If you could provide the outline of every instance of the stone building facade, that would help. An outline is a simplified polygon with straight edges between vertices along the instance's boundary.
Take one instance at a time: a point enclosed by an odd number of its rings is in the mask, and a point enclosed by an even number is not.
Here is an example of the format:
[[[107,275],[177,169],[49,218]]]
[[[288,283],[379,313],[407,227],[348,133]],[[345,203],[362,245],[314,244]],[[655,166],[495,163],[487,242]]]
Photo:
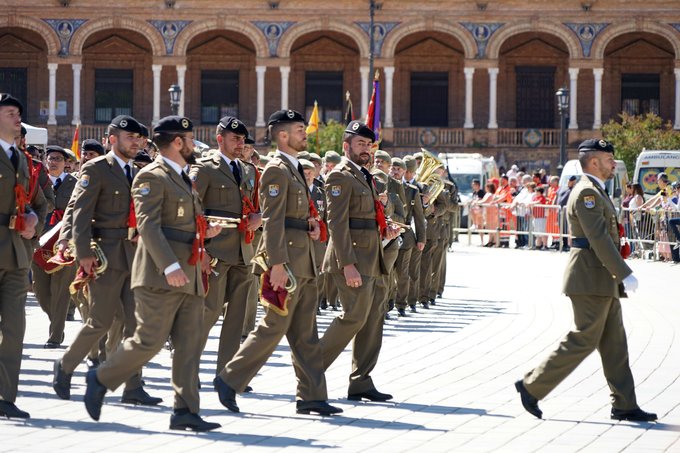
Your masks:
[[[198,138],[211,143],[215,122],[225,113],[237,114],[263,140],[268,113],[280,108],[292,108],[309,113],[316,98],[326,119],[343,117],[346,93],[350,91],[356,116],[365,114],[370,93],[369,1],[283,0],[212,1],[206,0],[123,0],[105,5],[99,0],[5,0],[0,21],[0,91],[11,91],[26,103],[28,123],[47,126],[54,141],[68,143],[75,124],[82,123],[81,136],[97,138],[112,115],[127,112],[149,124],[170,113],[168,87],[179,83],[183,93],[179,110],[196,122]],[[571,152],[581,139],[599,135],[599,127],[623,111],[633,113],[656,112],[680,130],[680,3],[676,0],[376,0],[374,60],[381,86],[384,148],[400,154],[423,146],[438,151],[494,154],[499,160],[556,165],[560,122],[555,91],[561,87],[569,88],[568,137]]]

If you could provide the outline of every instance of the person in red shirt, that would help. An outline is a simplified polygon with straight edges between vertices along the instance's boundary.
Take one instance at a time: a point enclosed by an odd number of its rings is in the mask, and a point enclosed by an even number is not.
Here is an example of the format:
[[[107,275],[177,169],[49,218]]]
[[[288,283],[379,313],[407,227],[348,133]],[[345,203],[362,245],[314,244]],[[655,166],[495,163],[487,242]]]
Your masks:
[[[547,237],[541,234],[546,232],[546,217],[545,208],[540,206],[547,204],[547,200],[544,194],[544,189],[541,187],[537,187],[531,202],[533,219],[534,233],[538,233],[535,237],[535,248],[539,250],[545,250],[547,245]]]
[[[510,230],[514,229],[512,225],[514,222],[514,218],[511,209],[507,208],[513,199],[512,194],[512,189],[510,185],[508,176],[504,174],[500,179],[500,185],[496,191],[493,198],[493,203],[504,204],[507,206],[500,206],[500,230]],[[507,234],[501,234],[500,243],[500,247],[509,247],[509,238]]]

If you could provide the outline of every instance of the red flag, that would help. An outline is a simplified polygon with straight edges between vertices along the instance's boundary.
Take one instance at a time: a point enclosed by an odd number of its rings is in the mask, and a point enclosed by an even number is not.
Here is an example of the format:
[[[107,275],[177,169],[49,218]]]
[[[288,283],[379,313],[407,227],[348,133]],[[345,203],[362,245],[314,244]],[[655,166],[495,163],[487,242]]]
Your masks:
[[[71,148],[71,150],[76,156],[78,161],[82,160],[81,159],[80,144],[79,137],[79,133],[80,123],[78,123],[74,132]]]
[[[376,70],[373,83],[373,90],[368,108],[366,120],[365,124],[375,132],[375,141],[376,143],[380,141],[380,96],[379,75],[379,71]]]

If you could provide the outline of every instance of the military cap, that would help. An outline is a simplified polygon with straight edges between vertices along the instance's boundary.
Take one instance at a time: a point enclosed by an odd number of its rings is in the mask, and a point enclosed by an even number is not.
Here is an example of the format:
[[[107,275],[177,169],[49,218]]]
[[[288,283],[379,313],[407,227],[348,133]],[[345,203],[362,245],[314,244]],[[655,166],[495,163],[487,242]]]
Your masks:
[[[383,183],[387,183],[388,179],[388,175],[382,171],[376,168],[372,168],[370,173],[380,181]]]
[[[316,153],[309,153],[309,155],[308,159],[314,163],[315,162],[322,163],[322,158]]]
[[[148,138],[149,136],[149,130],[145,125],[140,123],[141,133],[139,134],[143,137]]]
[[[273,113],[270,115],[267,125],[270,126],[275,124],[286,123],[295,123],[299,122],[303,123],[307,125],[306,119],[297,111],[288,109],[289,110],[280,110]]]
[[[76,162],[79,162],[79,160],[75,153],[71,150],[69,149],[65,149],[65,153],[66,152],[68,156],[67,159],[70,159]]]
[[[254,138],[249,134],[248,134],[245,139],[245,144],[250,145],[255,145],[256,142]]]
[[[260,155],[258,151],[254,149],[252,153],[252,154],[251,158],[252,157],[259,159],[260,157]]]
[[[607,141],[603,139],[589,139],[584,141],[579,145],[578,150],[580,152],[595,152],[593,151],[614,153],[614,148],[612,144]]]
[[[341,156],[336,152],[332,150],[330,150],[325,153],[324,158],[326,162],[335,164],[339,164],[341,161]]]
[[[81,143],[81,148],[83,152],[87,151],[91,151],[96,152],[100,155],[105,155],[105,150],[103,146],[102,146],[100,142],[94,139],[86,139]]]
[[[149,163],[153,162],[150,156],[146,151],[142,150],[140,150],[136,155],[134,159],[135,162],[140,162]]]
[[[218,128],[221,128],[226,131],[229,131],[235,134],[243,135],[248,137],[249,133],[246,126],[242,121],[237,118],[230,116],[226,116],[221,118],[218,125]]]
[[[21,129],[21,136],[24,137],[27,135],[27,130],[22,124]]]
[[[300,151],[299,153],[298,151],[297,157],[298,159],[302,159],[309,160],[309,152],[305,151]]]
[[[376,150],[374,154],[374,158],[379,158],[387,162],[390,162],[391,160],[391,156],[386,152],[382,150]]]
[[[118,129],[123,130],[128,132],[137,133],[141,135],[143,134],[142,126],[136,119],[130,116],[126,115],[119,115],[112,119],[110,125]]]
[[[391,164],[392,166],[396,166],[406,170],[406,166],[405,162],[401,158],[395,157],[393,159],[392,157]]]
[[[414,172],[417,170],[418,164],[414,156],[408,155],[409,156],[405,156],[403,160],[405,167],[407,171]]]
[[[168,116],[161,119],[159,121],[154,129],[154,133],[178,133],[193,132],[193,126],[192,122],[188,118],[180,116],[172,115],[173,116]]]
[[[423,157],[423,153],[422,152],[418,152],[413,155],[414,159],[421,159],[422,161]]]
[[[349,134],[356,135],[375,141],[375,134],[373,130],[360,121],[356,120],[350,122],[347,126],[344,132]]]
[[[303,168],[313,169],[315,168],[313,163],[310,161],[306,159],[299,159],[299,162]]]
[[[47,145],[45,154],[46,156],[52,153],[59,153],[63,156],[65,160],[69,158],[70,157],[66,150],[62,147],[55,145]]]
[[[0,93],[0,106],[13,106],[18,108],[20,116],[23,114],[23,107],[20,101],[7,93]]]

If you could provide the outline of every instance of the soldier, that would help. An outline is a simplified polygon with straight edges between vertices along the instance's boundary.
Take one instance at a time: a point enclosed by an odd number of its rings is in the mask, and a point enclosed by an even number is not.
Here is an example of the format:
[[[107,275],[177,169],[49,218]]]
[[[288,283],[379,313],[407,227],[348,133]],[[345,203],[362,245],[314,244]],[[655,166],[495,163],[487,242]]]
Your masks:
[[[59,348],[64,340],[64,328],[70,301],[69,286],[75,275],[75,270],[73,266],[66,266],[56,272],[48,273],[34,261],[31,266],[34,286],[34,292],[43,311],[47,314],[50,321],[49,336],[43,348],[50,349]],[[77,179],[70,174],[64,172],[65,161],[68,156],[64,149],[58,146],[47,146],[46,159],[49,172],[49,177],[52,183],[56,199],[55,208],[47,216],[44,229],[46,231],[52,229],[63,217],[72,193],[76,185]]]
[[[18,384],[26,322],[25,317],[25,306],[27,291],[27,275],[31,259],[29,252],[31,249],[30,240],[40,233],[47,209],[46,200],[29,173],[29,164],[25,154],[19,150],[14,139],[20,132],[23,107],[17,99],[8,94],[0,93],[0,208],[0,251],[3,258],[0,263],[0,416],[11,418],[29,418],[29,414],[19,409],[15,404],[18,388]],[[36,190],[35,197],[31,204],[31,190]]]
[[[75,244],[75,253],[80,266],[78,273],[85,284],[88,280],[89,316],[73,342],[60,360],[55,360],[53,388],[61,399],[70,399],[70,380],[75,369],[113,325],[116,316],[124,319],[126,333],[131,336],[136,326],[135,303],[130,286],[131,268],[135,247],[132,240],[136,223],[135,213],[131,203],[131,184],[136,172],[132,160],[138,151],[140,128],[139,123],[131,116],[121,115],[113,119],[108,128],[108,137],[112,150],[105,155],[89,161],[80,172],[79,182],[73,194],[73,210],[71,226],[60,233],[60,242],[72,237]],[[131,404],[158,405],[162,399],[149,396],[143,388],[140,372],[129,378],[121,402]],[[95,241],[108,261],[106,269],[95,279],[87,278],[94,275],[98,260],[91,247],[91,241]]]
[[[252,283],[250,264],[253,254],[254,231],[261,225],[262,221],[255,190],[255,167],[240,161],[245,139],[248,135],[247,127],[237,118],[227,116],[220,120],[216,131],[219,150],[199,160],[192,168],[190,174],[203,203],[206,216],[240,219],[239,228],[226,228],[207,245],[208,254],[216,260],[209,281],[210,290],[206,296],[202,335],[202,350],[205,346],[210,332],[222,312],[224,317],[221,328],[216,371],[216,376],[238,350],[246,312],[246,307]],[[227,303],[224,311],[225,297]]]
[[[375,137],[374,132],[360,121],[352,121],[346,128],[343,138],[344,160],[329,173],[326,182],[330,239],[323,266],[324,271],[330,273],[338,289],[344,312],[332,321],[321,340],[324,367],[328,368],[353,338],[352,363],[348,393],[349,400],[387,401],[393,397],[389,394],[378,392],[369,375],[377,362],[382,342],[384,301],[376,297],[377,280],[388,274],[383,255],[381,241],[395,239],[399,234],[399,230],[386,224],[383,208],[371,174],[364,166],[371,163],[370,149]]]
[[[644,422],[655,421],[658,415],[644,411],[637,405],[633,377],[629,365],[627,341],[619,298],[626,297],[625,291],[635,291],[638,286],[638,281],[620,254],[619,228],[616,210],[605,190],[605,182],[613,177],[616,166],[614,159],[614,147],[605,140],[590,139],[579,144],[579,160],[584,174],[574,188],[567,203],[567,212],[569,229],[573,235],[570,257],[564,276],[563,291],[572,301],[575,327],[546,360],[514,384],[520,394],[522,404],[527,411],[538,418],[542,418],[542,412],[538,406],[538,401],[544,398],[596,349],[601,355],[604,374],[611,392],[611,419]]]
[[[417,312],[416,306],[419,300],[420,292],[420,270],[422,258],[422,254],[427,240],[427,231],[431,226],[425,221],[426,228],[425,229],[426,234],[422,249],[418,246],[412,250],[411,257],[409,263],[409,270],[408,274],[410,279],[407,301],[411,312]],[[417,161],[414,156],[405,156],[404,161],[406,169],[404,173],[404,182],[418,188],[424,215],[426,209],[429,205],[429,196],[425,192],[426,189],[424,185],[416,180],[415,176],[418,165]]]
[[[343,411],[328,404],[322,356],[316,325],[316,273],[312,241],[319,239],[319,225],[310,215],[309,193],[297,155],[306,149],[307,141],[305,119],[300,113],[290,110],[280,110],[271,115],[268,122],[270,136],[277,144],[278,149],[262,174],[261,185],[262,215],[265,220],[262,239],[258,248],[258,254],[266,253],[269,269],[262,279],[269,279],[273,291],[283,290],[289,280],[288,270],[296,281],[296,289],[287,295],[285,310],[267,304],[264,317],[246,339],[234,357],[214,381],[220,402],[232,412],[240,412],[235,397],[236,393],[241,393],[274,351],[285,334],[290,345],[298,384],[296,413],[330,415]]]
[[[424,249],[426,238],[426,227],[419,187],[403,181],[406,170],[406,165],[402,159],[392,158],[391,175],[402,182],[406,199],[404,224],[413,225],[402,234],[403,243],[401,247],[395,264],[396,274],[400,277],[397,281],[397,293],[395,303],[400,318],[406,316],[406,310],[410,286],[412,282],[411,274],[409,268],[414,251],[420,253]],[[419,277],[419,269],[414,269],[418,272]]]
[[[178,116],[161,118],[154,130],[154,141],[161,152],[156,161],[139,172],[133,183],[132,194],[140,239],[133,262],[131,283],[136,304],[135,312],[138,322],[134,335],[125,339],[124,344],[111,355],[103,365],[87,372],[87,386],[84,402],[89,415],[95,420],[99,420],[106,390],[114,390],[133,375],[145,364],[156,355],[170,335],[175,347],[172,366],[172,385],[175,390],[174,411],[170,419],[170,429],[200,431],[208,431],[221,427],[216,423],[205,422],[199,415],[198,377],[202,340],[196,333],[201,331],[204,310],[202,300],[205,294],[202,273],[209,272],[208,256],[204,252],[204,241],[217,235],[222,228],[206,224],[200,199],[185,171],[187,164],[194,162],[193,127],[190,119]]]

